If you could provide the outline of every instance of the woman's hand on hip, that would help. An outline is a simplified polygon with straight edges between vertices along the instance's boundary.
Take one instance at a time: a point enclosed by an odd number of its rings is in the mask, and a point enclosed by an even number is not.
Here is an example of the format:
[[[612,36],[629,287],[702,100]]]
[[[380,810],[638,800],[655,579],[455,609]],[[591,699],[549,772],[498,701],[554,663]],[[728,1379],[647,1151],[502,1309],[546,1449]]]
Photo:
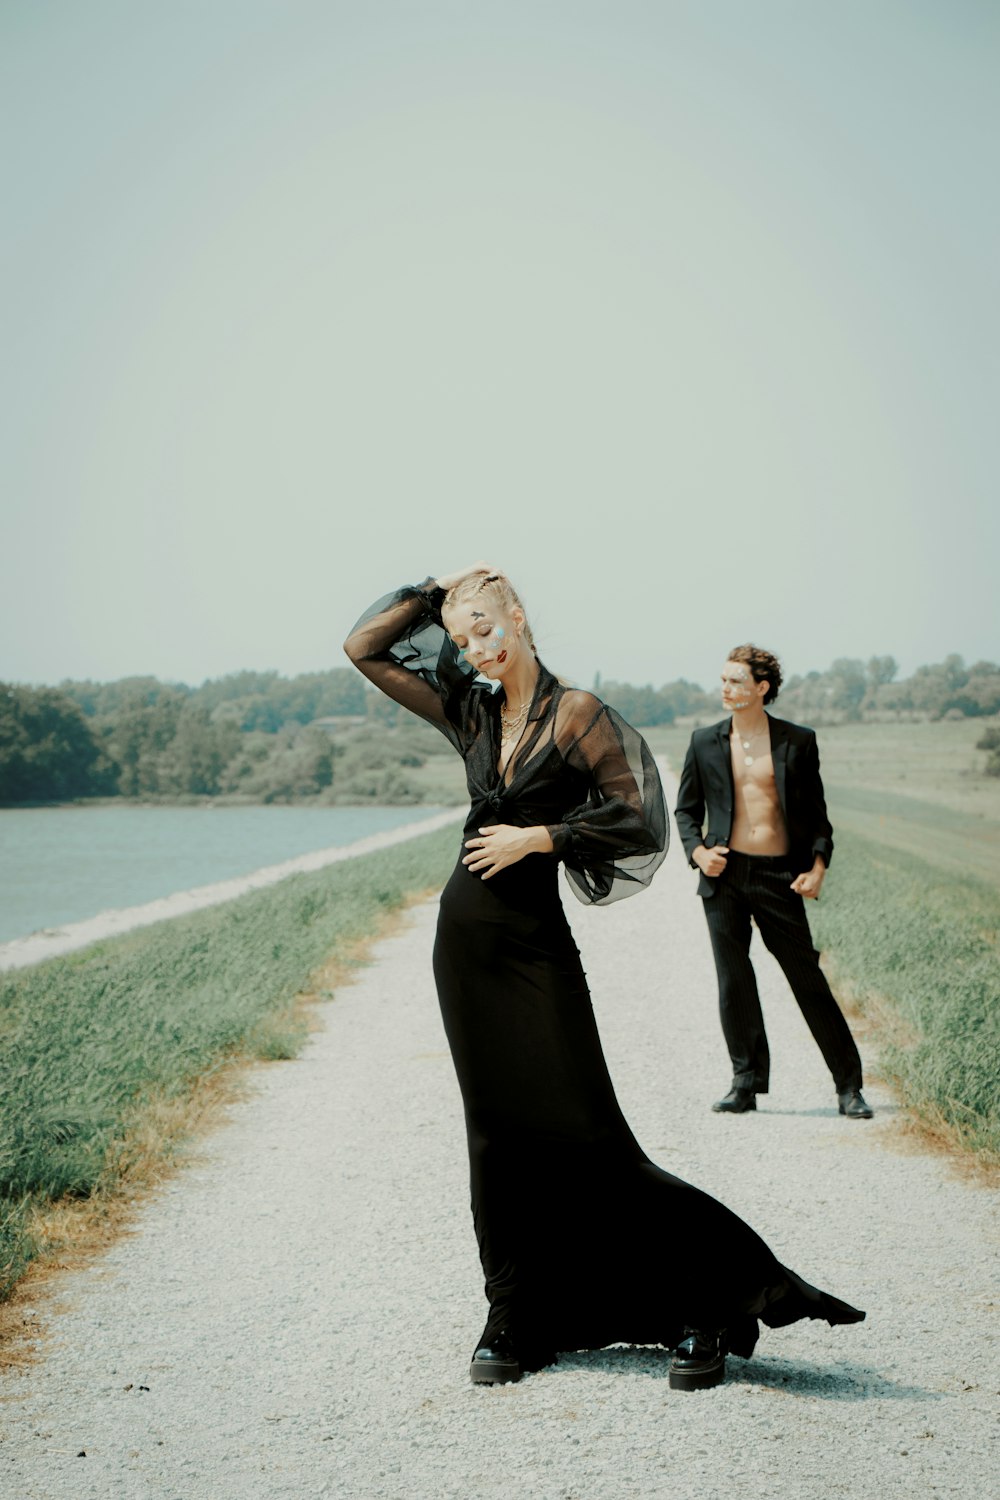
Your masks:
[[[465,841],[465,847],[472,851],[463,857],[462,863],[484,880],[501,870],[516,863],[529,854],[552,852],[552,839],[546,827],[540,826],[525,828],[500,824],[479,830],[477,835]]]

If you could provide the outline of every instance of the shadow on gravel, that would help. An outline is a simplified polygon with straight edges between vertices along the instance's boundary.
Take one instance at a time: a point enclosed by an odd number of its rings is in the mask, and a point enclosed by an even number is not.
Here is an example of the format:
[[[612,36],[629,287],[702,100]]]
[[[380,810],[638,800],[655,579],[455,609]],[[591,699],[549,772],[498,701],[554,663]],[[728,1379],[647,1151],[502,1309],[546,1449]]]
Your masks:
[[[811,1365],[790,1361],[752,1359],[745,1361],[731,1356],[727,1363],[727,1378],[723,1389],[741,1386],[773,1390],[776,1394],[845,1401],[876,1399],[940,1399],[944,1392],[894,1382],[865,1367],[851,1364]],[[558,1371],[574,1371],[637,1376],[650,1379],[667,1379],[671,1354],[668,1350],[645,1346],[634,1346],[559,1354]]]
[[[589,1371],[602,1374],[613,1373],[659,1379],[667,1379],[671,1351],[653,1346],[622,1346],[601,1349],[559,1353],[556,1369],[560,1371]]]
[[[752,1359],[744,1361],[732,1357],[727,1361],[728,1385],[740,1384],[771,1389],[780,1394],[837,1400],[896,1399],[939,1399],[945,1393],[918,1386],[902,1384],[886,1378],[867,1367],[843,1363],[832,1365],[807,1365],[800,1362]]]
[[[860,1131],[863,1126],[871,1126],[875,1121],[851,1120],[841,1120],[837,1106],[820,1106],[807,1109],[779,1108],[768,1105],[762,1106],[758,1104],[756,1114],[761,1117],[774,1116],[782,1116],[804,1118],[827,1118],[839,1122],[843,1128]],[[901,1113],[902,1107],[896,1104],[880,1105],[875,1108],[875,1120]]]

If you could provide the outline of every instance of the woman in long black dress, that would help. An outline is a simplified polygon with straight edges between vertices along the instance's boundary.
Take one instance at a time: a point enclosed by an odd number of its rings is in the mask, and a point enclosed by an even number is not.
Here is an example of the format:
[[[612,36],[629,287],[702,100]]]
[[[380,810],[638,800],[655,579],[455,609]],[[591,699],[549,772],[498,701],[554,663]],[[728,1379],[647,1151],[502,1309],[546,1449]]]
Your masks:
[[[366,610],[345,644],[352,661],[382,691],[441,730],[464,758],[471,803],[461,856],[441,898],[433,971],[465,1107],[474,1217],[490,1312],[470,1369],[474,1382],[505,1382],[554,1361],[556,1351],[623,1343],[660,1344],[673,1350],[670,1385],[690,1389],[722,1381],[726,1350],[749,1357],[757,1341],[759,1319],[773,1327],[814,1316],[835,1323],[859,1321],[865,1314],[811,1286],[779,1263],[758,1235],[717,1200],[655,1166],[641,1150],[621,1113],[605,1063],[581,963],[559,899],[556,876],[561,862],[578,897],[600,905],[644,888],[665,856],[669,821],[655,764],[642,737],[593,694],[563,686],[537,659],[523,607],[506,577],[481,565],[398,590]]]

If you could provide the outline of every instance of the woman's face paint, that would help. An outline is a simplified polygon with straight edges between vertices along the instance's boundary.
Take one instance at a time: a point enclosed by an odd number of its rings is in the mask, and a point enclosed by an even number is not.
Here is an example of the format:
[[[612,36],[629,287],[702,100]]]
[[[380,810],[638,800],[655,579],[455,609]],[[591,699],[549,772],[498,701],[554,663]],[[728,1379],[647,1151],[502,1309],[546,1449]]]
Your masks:
[[[496,657],[497,664],[502,664],[507,660],[508,654],[507,650],[503,646],[503,642],[505,638],[505,632],[503,627],[499,625],[495,627],[493,634],[493,642],[496,648],[500,648]]]
[[[445,626],[457,650],[470,666],[489,675],[495,664],[503,665],[511,655],[508,648],[509,634],[505,626],[495,622],[495,616],[476,608],[462,604],[447,608]]]

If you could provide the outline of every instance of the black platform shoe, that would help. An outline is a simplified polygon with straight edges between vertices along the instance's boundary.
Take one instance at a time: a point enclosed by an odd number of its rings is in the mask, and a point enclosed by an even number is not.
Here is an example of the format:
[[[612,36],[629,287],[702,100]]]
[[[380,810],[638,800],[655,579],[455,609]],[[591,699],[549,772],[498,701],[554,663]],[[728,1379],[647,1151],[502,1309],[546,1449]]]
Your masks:
[[[534,1372],[557,1361],[555,1352],[521,1349],[517,1347],[509,1330],[504,1329],[492,1337],[490,1343],[480,1345],[473,1355],[470,1367],[470,1378],[473,1383],[486,1384],[512,1383],[521,1379],[522,1375]]]
[[[669,1385],[671,1389],[682,1390],[707,1389],[721,1384],[725,1377],[726,1342],[724,1330],[711,1332],[687,1330],[686,1336],[674,1351],[669,1370]]]
[[[473,1383],[490,1384],[512,1383],[520,1380],[524,1370],[508,1333],[504,1331],[494,1337],[491,1345],[483,1345],[476,1349],[470,1365],[470,1377]]]

